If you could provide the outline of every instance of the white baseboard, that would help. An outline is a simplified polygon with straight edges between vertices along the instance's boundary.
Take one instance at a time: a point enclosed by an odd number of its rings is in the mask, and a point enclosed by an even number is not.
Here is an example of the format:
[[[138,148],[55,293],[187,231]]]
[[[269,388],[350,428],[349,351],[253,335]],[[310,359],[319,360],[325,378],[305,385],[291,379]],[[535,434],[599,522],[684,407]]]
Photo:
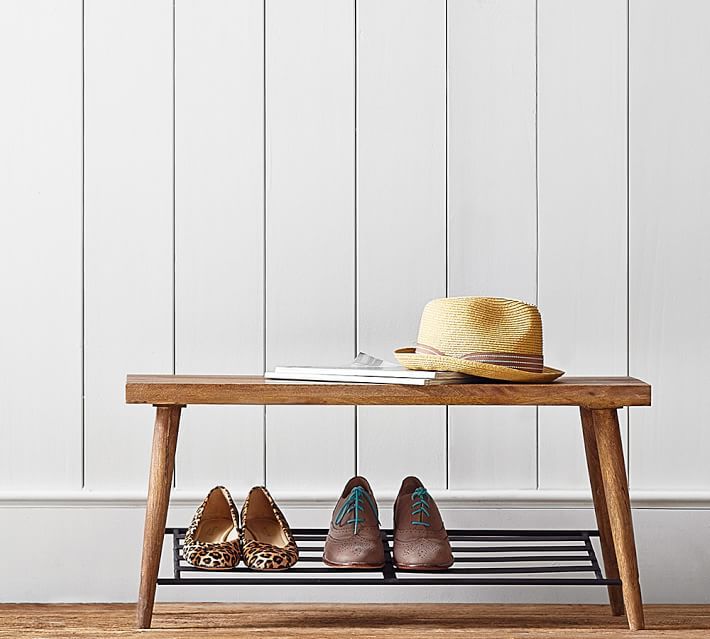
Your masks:
[[[0,602],[131,602],[136,598],[144,509],[138,497],[133,505],[125,500],[114,503],[91,501],[71,505],[67,501],[52,506],[37,500],[24,506],[18,501],[7,501],[0,505],[0,523],[5,548],[12,548],[14,552],[4,554],[0,590]],[[707,603],[710,590],[710,509],[642,508],[634,510],[642,588],[647,603]],[[585,587],[416,587],[206,587],[160,586],[157,599],[164,601],[348,601],[357,602],[372,601],[600,603],[605,600],[605,589]],[[481,505],[478,501],[475,508],[441,507],[448,527],[507,528],[594,528],[592,508],[501,508]],[[295,501],[284,508],[292,527],[327,526],[333,503],[304,506]],[[173,501],[168,520],[170,526],[187,525],[195,505],[190,501]],[[162,574],[168,574],[170,558],[164,552]],[[388,524],[391,516],[390,510],[383,506],[381,520]]]

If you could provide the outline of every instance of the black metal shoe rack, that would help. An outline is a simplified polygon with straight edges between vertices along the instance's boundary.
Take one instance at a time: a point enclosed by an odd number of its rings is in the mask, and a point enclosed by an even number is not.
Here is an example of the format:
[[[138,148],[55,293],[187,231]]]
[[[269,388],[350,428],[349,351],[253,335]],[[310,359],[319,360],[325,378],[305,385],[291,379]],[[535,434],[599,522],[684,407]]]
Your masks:
[[[621,580],[604,578],[592,541],[600,535],[596,530],[449,530],[455,562],[451,568],[441,571],[400,571],[393,565],[391,552],[392,530],[382,530],[382,539],[386,560],[385,567],[375,570],[337,569],[326,566],[321,557],[327,529],[293,529],[300,553],[298,564],[288,570],[276,572],[254,572],[242,565],[230,570],[207,571],[196,568],[184,561],[181,551],[186,528],[167,528],[165,534],[172,547],[173,573],[171,577],[158,578],[158,585],[433,585],[618,585]]]

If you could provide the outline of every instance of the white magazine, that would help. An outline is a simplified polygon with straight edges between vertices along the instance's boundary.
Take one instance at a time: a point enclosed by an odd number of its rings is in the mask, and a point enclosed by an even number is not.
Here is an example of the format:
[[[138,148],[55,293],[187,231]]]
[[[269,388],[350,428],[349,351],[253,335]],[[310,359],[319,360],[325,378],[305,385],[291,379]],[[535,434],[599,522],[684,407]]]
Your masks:
[[[342,382],[355,381],[387,383],[387,378],[397,378],[401,381],[388,383],[408,383],[423,385],[427,381],[439,380],[449,382],[471,380],[470,376],[454,372],[422,371],[408,369],[361,352],[350,364],[342,366],[277,366],[273,372],[267,372],[265,377],[269,379],[278,379],[328,381],[338,381]]]

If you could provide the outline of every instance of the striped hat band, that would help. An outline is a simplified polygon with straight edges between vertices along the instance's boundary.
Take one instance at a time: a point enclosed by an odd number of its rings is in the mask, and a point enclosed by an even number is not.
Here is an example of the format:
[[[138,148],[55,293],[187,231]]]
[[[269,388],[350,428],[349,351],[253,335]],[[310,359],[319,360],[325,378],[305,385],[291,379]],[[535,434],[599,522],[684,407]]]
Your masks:
[[[419,354],[425,354],[454,357],[460,359],[487,363],[537,373],[542,371],[544,367],[543,356],[539,355],[525,355],[517,353],[493,352],[472,352],[460,354],[451,353],[447,354],[433,347],[421,343],[417,343],[415,352]]]

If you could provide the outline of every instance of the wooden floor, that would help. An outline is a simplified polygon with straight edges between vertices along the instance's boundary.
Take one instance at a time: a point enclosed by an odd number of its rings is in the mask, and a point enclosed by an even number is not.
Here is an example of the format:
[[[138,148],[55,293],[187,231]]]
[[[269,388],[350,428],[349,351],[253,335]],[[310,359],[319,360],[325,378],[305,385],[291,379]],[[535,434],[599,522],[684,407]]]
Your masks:
[[[152,630],[136,631],[133,627],[135,606],[120,604],[0,604],[0,638],[124,638],[153,636],[180,639],[191,637],[252,637],[316,639],[342,637],[427,639],[434,637],[549,639],[629,637],[641,638],[710,638],[710,605],[696,606],[654,605],[645,607],[648,630],[632,633],[626,629],[624,618],[611,617],[606,606],[578,605],[555,605],[411,604],[335,605],[313,604],[242,604],[157,604]]]

